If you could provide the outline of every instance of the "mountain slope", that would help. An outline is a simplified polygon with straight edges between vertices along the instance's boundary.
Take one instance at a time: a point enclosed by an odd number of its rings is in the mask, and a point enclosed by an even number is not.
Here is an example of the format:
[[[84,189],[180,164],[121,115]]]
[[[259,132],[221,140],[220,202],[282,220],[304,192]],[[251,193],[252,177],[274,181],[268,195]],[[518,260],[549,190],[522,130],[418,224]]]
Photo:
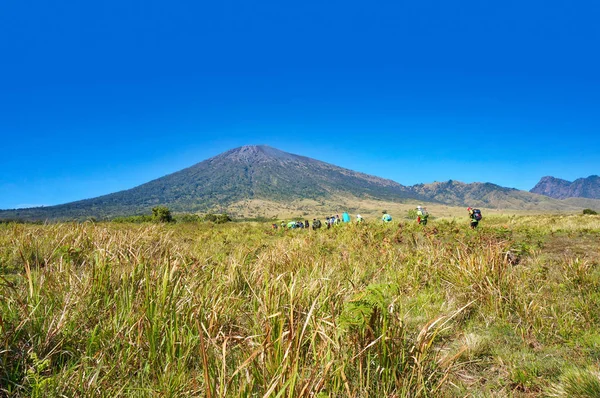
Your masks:
[[[424,203],[458,206],[545,211],[581,209],[584,202],[586,207],[600,208],[600,201],[591,199],[559,200],[529,192],[503,187],[489,183],[475,183],[467,184],[456,181],[438,182],[407,187],[393,181],[357,172],[303,156],[295,155],[267,146],[245,146],[228,151],[172,174],[157,179],[128,190],[98,197],[49,207],[0,211],[0,219],[47,220],[68,220],[94,217],[102,219],[123,215],[149,214],[153,206],[164,205],[176,212],[233,212],[233,214],[258,216],[268,213],[277,214],[280,208],[285,214],[300,211],[304,214],[322,212],[345,203],[371,203],[372,207],[386,207],[386,203]],[[595,191],[584,184],[577,192],[590,193]],[[561,187],[567,186],[559,181]]]
[[[462,182],[450,180],[446,182],[437,182],[430,184],[418,184],[411,187],[416,195],[427,198],[431,202],[435,202],[457,206],[471,206],[491,208],[529,210],[570,210],[580,208],[574,203],[568,203],[525,191],[512,188],[508,188],[489,183],[473,183],[467,184]]]
[[[558,199],[576,198],[600,199],[600,177],[596,175],[593,175],[586,178],[580,178],[572,182],[565,180],[549,176],[543,177],[530,192],[539,194]]]
[[[198,212],[226,210],[232,203],[250,199],[265,199],[277,201],[286,201],[299,199],[327,200],[337,196],[352,196],[393,201],[416,198],[415,193],[410,189],[392,181],[346,169],[313,159],[284,152],[268,146],[245,146],[231,150],[182,170],[131,189],[95,198],[49,207],[0,212],[0,218],[18,217],[28,219],[105,217],[149,212],[154,205],[166,205],[175,211]]]

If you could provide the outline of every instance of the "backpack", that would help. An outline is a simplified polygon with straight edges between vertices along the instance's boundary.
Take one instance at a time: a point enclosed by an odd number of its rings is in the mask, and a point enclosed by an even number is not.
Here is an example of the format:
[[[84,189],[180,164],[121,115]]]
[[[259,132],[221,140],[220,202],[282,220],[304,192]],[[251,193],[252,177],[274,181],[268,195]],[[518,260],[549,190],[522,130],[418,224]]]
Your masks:
[[[392,217],[388,214],[385,214],[382,218],[385,222],[389,222],[392,221]]]
[[[482,219],[482,215],[480,210],[478,209],[473,209],[473,213],[472,218],[477,221],[480,221]]]
[[[313,223],[313,228],[315,228],[316,229],[321,227],[321,221],[319,220],[315,220]]]

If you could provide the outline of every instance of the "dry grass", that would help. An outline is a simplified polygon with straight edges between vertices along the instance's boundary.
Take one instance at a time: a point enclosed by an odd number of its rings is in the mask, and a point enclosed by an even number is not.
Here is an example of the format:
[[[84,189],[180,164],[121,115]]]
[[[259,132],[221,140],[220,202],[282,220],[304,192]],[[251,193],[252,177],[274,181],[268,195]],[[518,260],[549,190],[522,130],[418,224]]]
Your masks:
[[[600,217],[558,216],[530,217],[488,216],[477,231],[468,230],[465,219],[437,219],[424,228],[411,223],[345,225],[326,231],[275,231],[260,223],[155,225],[61,224],[42,226],[5,225],[0,227],[0,394],[19,396],[300,396],[327,397],[350,396],[420,397],[431,396],[544,396],[569,390],[573,372],[595,368],[600,354],[600,274],[597,256],[600,231]]]
[[[317,201],[308,199],[280,202],[257,199],[246,200],[232,204],[226,210],[237,218],[255,218],[259,217],[288,219],[297,217],[310,219],[321,218],[334,214],[340,214],[346,210],[353,214],[359,213],[371,220],[379,220],[382,210],[387,210],[397,220],[406,219],[409,210],[414,209],[418,205],[423,205],[427,207],[432,216],[438,219],[466,219],[467,215],[466,208],[432,203],[424,203],[410,200],[405,203],[366,199],[346,196],[332,198],[326,201]],[[540,214],[539,210],[496,209],[481,207],[485,217],[492,216],[531,216],[535,218]],[[563,214],[556,213],[556,217],[568,217],[568,212]],[[546,211],[545,214],[551,215],[552,211]]]

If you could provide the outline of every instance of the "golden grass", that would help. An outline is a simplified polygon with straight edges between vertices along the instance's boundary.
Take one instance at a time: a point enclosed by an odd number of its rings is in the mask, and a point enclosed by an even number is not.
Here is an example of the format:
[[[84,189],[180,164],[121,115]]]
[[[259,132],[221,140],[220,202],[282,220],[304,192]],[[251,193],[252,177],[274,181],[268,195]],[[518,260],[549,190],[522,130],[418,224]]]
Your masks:
[[[417,397],[434,396],[541,396],[570,389],[570,369],[585,370],[597,365],[600,318],[600,274],[597,254],[589,252],[600,235],[599,216],[488,216],[477,231],[469,230],[466,219],[433,219],[425,229],[407,221],[384,226],[374,221],[363,225],[344,225],[328,230],[274,231],[262,223],[146,225],[100,224],[0,225],[0,394],[19,396],[155,396]]]
[[[451,206],[433,203],[420,202],[412,200],[402,203],[343,196],[339,196],[325,201],[318,201],[307,199],[282,202],[254,199],[237,202],[229,206],[226,210],[236,218],[255,218],[259,217],[284,219],[299,218],[313,219],[318,218],[322,219],[330,215],[341,214],[346,211],[353,215],[360,214],[368,219],[379,220],[383,210],[387,210],[396,220],[406,219],[409,211],[419,205],[426,206],[433,218],[457,218],[462,219],[467,217],[466,207]],[[562,212],[550,210],[496,209],[492,208],[480,207],[485,217],[493,215],[515,216],[528,215],[535,217],[540,214],[548,215],[567,216],[573,213],[573,209]]]

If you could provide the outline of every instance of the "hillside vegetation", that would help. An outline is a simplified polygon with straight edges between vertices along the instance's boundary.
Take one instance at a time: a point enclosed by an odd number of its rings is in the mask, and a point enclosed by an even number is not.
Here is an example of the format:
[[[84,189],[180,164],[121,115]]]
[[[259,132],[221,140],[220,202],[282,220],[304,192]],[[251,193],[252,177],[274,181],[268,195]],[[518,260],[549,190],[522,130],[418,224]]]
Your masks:
[[[466,219],[432,219],[425,229],[412,223],[344,225],[328,230],[272,230],[268,224],[251,223],[151,225],[100,223],[37,225],[0,225],[0,373],[0,395],[40,397],[65,396],[129,396],[392,397],[537,396],[592,397],[600,392],[598,365],[600,358],[600,216],[487,216],[476,231],[468,228]]]
[[[528,192],[487,183],[475,183],[467,184],[456,181],[438,182],[405,186],[393,181],[343,168],[314,159],[289,153],[268,146],[261,145],[239,147],[198,163],[190,167],[130,189],[98,197],[54,206],[25,209],[0,210],[0,220],[57,221],[83,221],[91,218],[105,220],[117,217],[148,214],[154,206],[166,206],[177,213],[227,213],[237,217],[263,217],[275,214],[288,214],[299,210],[316,215],[325,208],[334,208],[342,201],[386,203],[379,208],[388,208],[394,204],[423,204],[467,207],[472,206],[495,209],[546,211],[577,211],[587,207],[600,210],[600,199],[584,199],[585,205],[579,200],[559,200]],[[357,208],[361,213],[369,208]]]
[[[260,199],[283,204],[299,200],[329,200],[336,195],[345,195],[376,198],[389,201],[400,201],[414,196],[407,188],[393,181],[357,172],[313,159],[288,153],[266,146],[245,146],[228,151],[187,168],[128,190],[98,197],[56,206],[6,211],[0,211],[0,218],[41,219],[84,220],[90,216],[102,219],[146,213],[155,205],[165,205],[177,212],[231,212],[230,206],[240,201]]]

